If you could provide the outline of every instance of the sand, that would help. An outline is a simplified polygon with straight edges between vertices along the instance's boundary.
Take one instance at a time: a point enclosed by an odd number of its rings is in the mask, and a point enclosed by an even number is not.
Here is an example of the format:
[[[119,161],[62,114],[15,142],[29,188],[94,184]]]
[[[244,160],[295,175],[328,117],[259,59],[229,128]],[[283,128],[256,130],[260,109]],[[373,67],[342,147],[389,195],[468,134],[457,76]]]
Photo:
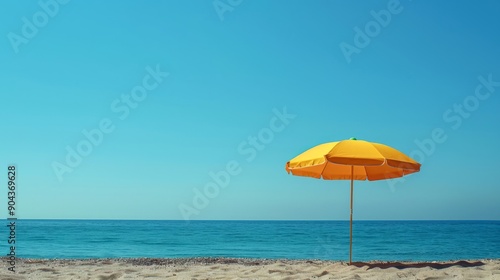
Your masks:
[[[429,280],[448,279],[500,279],[500,259],[487,260],[419,263],[411,262],[380,262],[356,263],[350,266],[343,262],[307,260],[299,261],[289,260],[242,259],[220,258],[192,258],[190,259],[98,259],[76,260],[46,260],[18,259],[16,265],[16,273],[9,272],[6,260],[2,259],[2,269],[0,273],[0,279],[4,280],[13,279],[98,279],[102,280],[123,279],[229,279],[425,279]]]

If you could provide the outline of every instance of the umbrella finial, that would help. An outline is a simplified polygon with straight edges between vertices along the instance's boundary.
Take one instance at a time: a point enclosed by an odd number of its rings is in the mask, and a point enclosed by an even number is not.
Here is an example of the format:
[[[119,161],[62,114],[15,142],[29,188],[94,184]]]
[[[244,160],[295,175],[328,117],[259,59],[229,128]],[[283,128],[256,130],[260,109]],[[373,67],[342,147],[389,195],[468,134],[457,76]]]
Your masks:
[[[352,138],[349,138],[349,140],[356,140],[358,139],[354,137],[350,137]]]

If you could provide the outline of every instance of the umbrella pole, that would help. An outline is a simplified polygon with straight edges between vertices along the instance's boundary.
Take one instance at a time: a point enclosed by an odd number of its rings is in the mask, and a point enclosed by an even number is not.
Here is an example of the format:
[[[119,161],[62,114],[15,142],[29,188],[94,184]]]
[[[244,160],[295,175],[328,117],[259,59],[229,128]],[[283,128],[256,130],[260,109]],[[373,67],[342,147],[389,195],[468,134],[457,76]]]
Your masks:
[[[350,246],[349,261],[349,265],[353,264],[352,263],[352,225],[353,207],[353,166],[351,166],[351,178],[350,199],[351,197],[350,204]]]

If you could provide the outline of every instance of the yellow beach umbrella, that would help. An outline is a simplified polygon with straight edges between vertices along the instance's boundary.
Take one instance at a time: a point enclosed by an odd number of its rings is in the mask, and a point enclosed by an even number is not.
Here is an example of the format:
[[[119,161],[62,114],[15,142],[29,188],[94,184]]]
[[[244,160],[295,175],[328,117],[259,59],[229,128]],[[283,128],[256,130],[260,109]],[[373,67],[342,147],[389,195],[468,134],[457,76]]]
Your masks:
[[[326,143],[316,146],[302,153],[286,163],[286,171],[294,175],[310,177],[328,180],[351,180],[350,221],[350,243],[349,264],[352,264],[352,226],[353,204],[353,180],[368,180],[372,181],[396,178],[420,171],[421,164],[395,149],[386,145],[359,140],[352,138],[344,141]]]

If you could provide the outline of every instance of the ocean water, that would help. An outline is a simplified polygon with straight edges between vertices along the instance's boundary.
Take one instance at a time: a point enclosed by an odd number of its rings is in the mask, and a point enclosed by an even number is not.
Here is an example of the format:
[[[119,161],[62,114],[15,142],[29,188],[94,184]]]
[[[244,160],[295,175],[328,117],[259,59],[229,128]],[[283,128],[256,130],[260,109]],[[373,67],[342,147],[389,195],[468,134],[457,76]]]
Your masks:
[[[349,251],[349,221],[190,221],[140,221],[118,220],[18,220],[16,232],[16,257],[35,258],[104,258],[127,257],[191,257],[210,256],[268,258],[347,260]],[[500,221],[354,221],[353,234],[353,261],[382,260],[407,260],[422,261],[496,258],[500,258]],[[0,235],[0,254],[5,255],[9,252],[7,220],[5,226],[1,226]]]

